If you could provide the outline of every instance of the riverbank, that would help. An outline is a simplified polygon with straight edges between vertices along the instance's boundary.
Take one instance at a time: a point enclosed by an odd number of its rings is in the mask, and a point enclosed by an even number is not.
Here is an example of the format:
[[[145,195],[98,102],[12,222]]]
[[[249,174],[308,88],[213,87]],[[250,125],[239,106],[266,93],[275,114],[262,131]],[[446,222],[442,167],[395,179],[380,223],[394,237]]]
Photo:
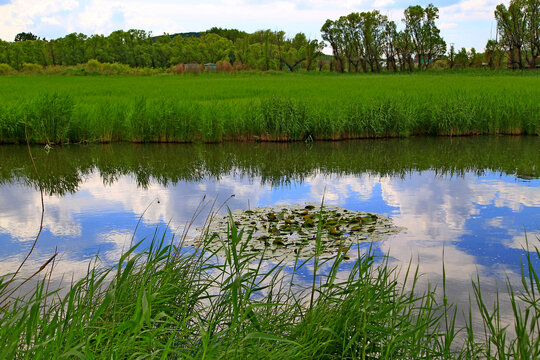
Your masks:
[[[316,255],[310,265],[298,259],[287,267],[264,263],[261,256],[247,254],[245,245],[249,234],[239,230],[231,220],[229,234],[221,234],[230,240],[223,243],[221,261],[215,261],[204,244],[198,251],[182,249],[183,240],[175,241],[156,234],[149,248],[139,254],[137,243],[119,259],[117,266],[109,268],[90,267],[87,276],[71,284],[65,296],[57,296],[56,291],[48,291],[49,272],[62,270],[61,260],[53,271],[54,261],[44,265],[37,274],[41,279],[27,297],[10,297],[9,276],[0,278],[0,343],[4,344],[2,355],[10,359],[66,357],[93,358],[117,358],[145,357],[201,359],[223,358],[294,359],[315,358],[490,358],[494,353],[499,358],[536,358],[540,352],[537,320],[540,313],[538,278],[530,259],[540,255],[538,250],[526,256],[522,278],[525,289],[511,294],[510,302],[514,305],[513,319],[518,341],[512,341],[499,312],[484,300],[479,280],[473,282],[475,304],[469,309],[459,309],[445,301],[444,271],[442,288],[421,292],[414,289],[420,275],[409,267],[405,279],[413,288],[397,281],[398,270],[390,266],[387,258],[376,258],[371,251],[359,251],[345,278],[337,271],[346,259],[347,250],[330,259],[321,259]],[[463,310],[467,313],[480,311],[486,335],[476,334],[471,324],[460,330],[455,326],[456,313]],[[301,279],[297,272],[306,265],[310,267],[311,279]],[[456,338],[461,330],[467,334],[462,344]],[[214,236],[207,236],[206,242],[218,241]]]
[[[418,135],[436,135],[447,136],[481,134],[540,134],[540,113],[537,100],[540,96],[537,73],[477,75],[461,73],[380,75],[270,73],[266,74],[202,74],[195,76],[155,76],[151,77],[103,76],[71,77],[30,75],[0,76],[0,85],[4,91],[0,95],[0,143],[20,143],[25,141],[25,123],[31,143],[127,142],[184,142],[336,140],[358,138],[404,137]]]

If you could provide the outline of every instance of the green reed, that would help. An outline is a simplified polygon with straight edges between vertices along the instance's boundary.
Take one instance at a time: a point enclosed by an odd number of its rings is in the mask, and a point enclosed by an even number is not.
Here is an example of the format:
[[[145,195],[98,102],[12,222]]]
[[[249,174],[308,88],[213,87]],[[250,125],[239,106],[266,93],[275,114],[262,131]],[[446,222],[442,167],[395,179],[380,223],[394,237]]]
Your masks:
[[[526,134],[540,134],[538,74],[506,74],[484,76],[473,73],[445,73],[441,74],[385,75],[316,74],[202,74],[198,76],[176,76],[167,74],[149,77],[111,76],[64,77],[60,76],[22,75],[0,77],[0,85],[4,91],[0,95],[0,142],[24,142],[24,123],[28,120],[32,142],[43,143],[133,141],[138,142],[217,142],[229,140],[305,140],[354,138],[403,137],[415,135]]]
[[[48,267],[40,270],[45,274],[27,295],[9,296],[8,276],[0,277],[0,358],[17,359],[83,358],[88,359],[109,358],[212,359],[216,358],[295,359],[404,359],[538,358],[539,353],[540,284],[531,256],[540,256],[540,251],[527,255],[522,272],[522,291],[510,291],[516,337],[508,335],[497,305],[490,307],[483,298],[479,279],[474,282],[474,298],[482,316],[486,340],[475,334],[471,322],[462,330],[455,328],[455,307],[446,301],[443,270],[443,300],[433,287],[419,292],[417,285],[420,275],[417,268],[408,267],[403,281],[397,282],[398,270],[390,266],[386,257],[379,259],[370,251],[357,250],[357,259],[345,279],[338,272],[346,254],[342,252],[331,259],[315,258],[311,278],[302,280],[299,271],[309,263],[297,257],[292,265],[265,263],[262,256],[247,255],[245,250],[251,240],[251,234],[237,228],[231,220],[228,234],[207,234],[200,248],[182,248],[182,242],[156,234],[146,251],[139,252],[141,243],[135,244],[121,256],[116,266],[105,268],[91,264],[84,278],[72,282],[68,289],[48,291]],[[205,249],[205,242],[222,241],[219,257]],[[462,345],[455,339],[460,330],[468,333]],[[324,274],[322,267],[330,268]]]

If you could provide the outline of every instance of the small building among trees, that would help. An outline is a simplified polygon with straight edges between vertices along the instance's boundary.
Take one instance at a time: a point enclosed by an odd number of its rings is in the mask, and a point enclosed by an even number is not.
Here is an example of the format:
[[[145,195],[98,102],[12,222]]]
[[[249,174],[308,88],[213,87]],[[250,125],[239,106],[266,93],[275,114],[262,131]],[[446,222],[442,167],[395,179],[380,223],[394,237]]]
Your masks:
[[[204,65],[204,70],[208,72],[217,72],[217,64],[215,63],[207,63],[205,64]]]

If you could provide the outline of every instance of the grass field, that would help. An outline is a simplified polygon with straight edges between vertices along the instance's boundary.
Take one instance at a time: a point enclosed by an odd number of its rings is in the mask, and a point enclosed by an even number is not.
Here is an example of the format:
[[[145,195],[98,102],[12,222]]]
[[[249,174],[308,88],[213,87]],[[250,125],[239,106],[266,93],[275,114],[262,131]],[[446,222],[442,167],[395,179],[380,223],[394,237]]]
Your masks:
[[[24,142],[24,125],[27,120],[31,141],[38,143],[131,141],[210,142],[228,140],[306,140],[423,135],[512,134],[540,134],[540,76],[535,73],[443,73],[384,75],[253,73],[241,74],[202,74],[190,76],[163,75],[148,77],[122,76],[89,76],[83,77],[26,75],[0,76],[0,142]]]

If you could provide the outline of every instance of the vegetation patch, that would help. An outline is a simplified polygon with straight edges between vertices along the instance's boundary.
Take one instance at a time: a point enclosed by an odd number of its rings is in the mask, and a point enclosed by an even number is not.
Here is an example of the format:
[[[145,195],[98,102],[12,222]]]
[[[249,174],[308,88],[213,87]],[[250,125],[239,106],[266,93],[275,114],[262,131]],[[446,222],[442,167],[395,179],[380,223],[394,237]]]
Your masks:
[[[209,234],[214,234],[214,240],[207,243],[207,248],[214,251],[222,248],[221,242],[229,240],[230,234],[229,227],[232,220],[237,227],[244,229],[250,235],[244,237],[243,245],[246,253],[264,253],[264,259],[284,260],[297,258],[304,259],[313,257],[317,252],[323,257],[332,257],[341,252],[346,255],[351,246],[363,241],[376,241],[383,235],[389,235],[396,234],[404,228],[394,226],[390,218],[378,214],[361,211],[355,211],[337,207],[319,206],[315,204],[309,204],[303,205],[294,205],[261,207],[248,210],[235,210],[227,215],[213,221],[208,230]]]
[[[443,277],[442,294],[431,287],[423,292],[415,287],[421,275],[411,267],[407,268],[405,280],[398,281],[399,270],[391,266],[387,257],[377,260],[371,249],[363,254],[358,247],[358,255],[345,279],[337,275],[345,256],[338,254],[330,259],[313,258],[312,273],[305,282],[301,280],[307,261],[295,262],[293,267],[263,265],[260,254],[248,254],[243,244],[246,233],[230,222],[230,242],[222,242],[222,248],[212,252],[203,246],[197,251],[183,251],[181,238],[178,243],[156,235],[147,251],[137,253],[141,244],[136,244],[122,255],[115,267],[100,268],[93,262],[84,278],[72,282],[65,290],[65,295],[49,288],[48,280],[55,266],[54,262],[46,262],[33,276],[43,276],[25,289],[26,296],[12,293],[18,282],[11,282],[9,275],[0,276],[0,342],[4,359],[50,359],[55,358],[110,359],[157,358],[166,359],[537,359],[540,354],[538,322],[540,312],[538,275],[533,264],[540,256],[539,249],[527,253],[521,275],[521,289],[508,280],[509,300],[512,304],[510,318],[517,336],[511,334],[498,302],[491,306],[483,296],[479,280],[474,280],[470,308],[460,309],[447,302]],[[481,316],[481,330],[476,334],[471,320],[474,312]],[[463,329],[456,324],[456,314],[463,312],[468,319]],[[219,262],[214,259],[216,252],[224,254]],[[459,338],[458,333],[466,333],[466,338]],[[408,282],[414,286],[407,291]]]
[[[540,134],[538,74],[532,72],[526,75],[493,75],[455,74],[439,75],[428,73],[404,76],[333,74],[290,74],[260,75],[208,74],[184,77],[171,76],[151,77],[74,77],[15,76],[0,77],[0,87],[4,90],[0,95],[0,143],[25,142],[25,123],[32,143],[145,142],[292,141],[335,140],[358,138],[406,137],[415,135]]]

